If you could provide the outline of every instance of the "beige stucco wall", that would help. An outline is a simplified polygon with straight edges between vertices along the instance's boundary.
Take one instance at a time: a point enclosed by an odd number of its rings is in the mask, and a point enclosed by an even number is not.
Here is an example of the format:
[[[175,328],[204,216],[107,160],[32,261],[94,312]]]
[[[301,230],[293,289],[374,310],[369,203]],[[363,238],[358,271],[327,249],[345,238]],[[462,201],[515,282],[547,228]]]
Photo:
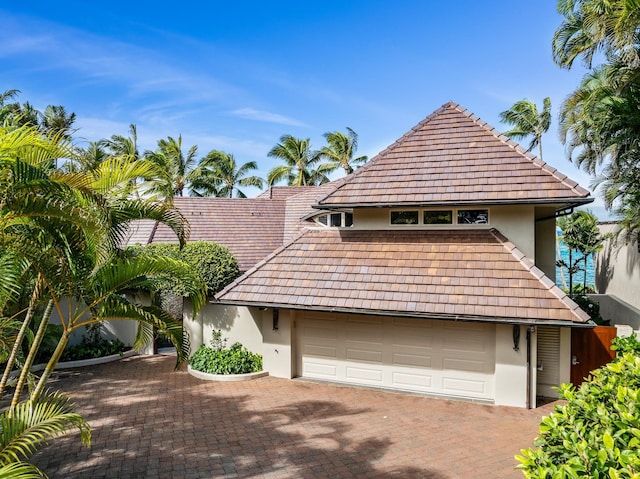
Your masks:
[[[636,308],[640,309],[640,255],[637,242],[625,243],[624,237],[618,239],[612,238],[606,242],[602,251],[598,253],[596,261],[596,288],[599,294],[613,295]],[[602,233],[615,233],[617,226],[613,224],[601,224],[599,226]]]
[[[495,360],[495,404],[503,406],[527,407],[527,359],[526,326],[520,326],[520,336],[519,351],[514,351],[513,330],[513,325],[496,325]]]
[[[236,342],[240,342],[249,350],[256,353],[263,354],[262,324],[262,312],[255,308],[214,304],[207,304],[194,319],[192,306],[189,301],[185,301],[183,320],[183,327],[189,333],[192,354],[203,344],[209,345],[214,330],[221,330],[223,337],[227,339],[227,347]]]
[[[547,207],[536,207],[535,212],[536,218],[551,218],[535,222],[535,240],[536,246],[534,259],[536,266],[542,270],[554,283],[556,279],[556,230],[555,209]]]
[[[535,259],[536,245],[534,206],[530,205],[519,205],[515,206],[495,206],[487,207],[490,211],[490,225],[465,225],[464,228],[496,228],[512,242],[529,258]],[[457,227],[456,225],[402,226],[390,225],[390,210],[383,208],[365,208],[354,210],[354,229],[385,229],[396,230],[421,228],[436,229],[449,229]],[[479,206],[473,208],[485,208]]]

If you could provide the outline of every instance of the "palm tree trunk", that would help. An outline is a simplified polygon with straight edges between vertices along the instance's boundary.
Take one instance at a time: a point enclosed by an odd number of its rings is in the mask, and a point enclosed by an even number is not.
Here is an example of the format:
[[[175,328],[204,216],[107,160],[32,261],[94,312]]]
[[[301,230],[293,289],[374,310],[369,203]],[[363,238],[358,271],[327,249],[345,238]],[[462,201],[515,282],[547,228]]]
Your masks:
[[[18,353],[27,330],[35,312],[36,307],[36,303],[38,299],[42,280],[42,276],[39,273],[34,290],[32,294],[27,312],[12,348],[10,355],[7,361],[4,373],[0,382],[0,397],[2,397],[4,390],[9,379]]]
[[[19,403],[26,380],[29,374],[39,348],[46,331],[53,308],[54,301],[51,299],[48,303],[43,314],[42,318],[32,345],[21,371],[11,404],[11,409]]]
[[[52,355],[43,372],[36,387],[32,393],[30,399],[34,402],[38,400],[42,393],[51,374],[57,365],[68,343],[71,331],[65,330],[62,335],[55,350]]]

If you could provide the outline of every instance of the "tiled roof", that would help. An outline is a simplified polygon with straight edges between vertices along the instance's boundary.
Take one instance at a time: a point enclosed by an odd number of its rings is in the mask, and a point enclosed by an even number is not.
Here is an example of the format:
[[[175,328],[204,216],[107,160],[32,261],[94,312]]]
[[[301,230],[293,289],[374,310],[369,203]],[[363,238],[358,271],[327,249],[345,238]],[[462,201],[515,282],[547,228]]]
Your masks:
[[[416,205],[492,203],[545,202],[557,204],[590,202],[588,191],[503,136],[477,117],[456,104],[446,103],[355,173],[344,185],[319,202],[323,206],[349,205],[354,206],[381,205]]]
[[[245,199],[178,197],[173,199],[175,205],[190,223],[190,234],[189,241],[196,241],[200,240],[211,241],[227,246],[237,259],[241,271],[246,271],[283,244],[284,218],[285,204],[283,200],[272,200],[264,198]],[[159,224],[151,239],[151,243],[177,243],[177,238],[169,228]]]
[[[295,195],[289,196],[286,200],[285,220],[284,231],[284,242],[287,242],[299,235],[305,226],[310,226],[312,223],[305,221],[320,213],[317,209],[311,207],[321,199],[344,183],[344,179],[340,179],[320,186],[312,187],[307,187],[301,192]]]
[[[586,322],[589,317],[528,259],[496,230],[470,230],[406,231],[335,229],[310,229],[290,244],[281,248],[220,293],[217,298],[221,303],[377,314],[388,314],[417,317],[434,317],[494,321],[541,322],[549,321]]]
[[[311,190],[315,188],[314,186],[271,186],[263,192],[258,195],[257,198],[264,198],[278,200],[284,200],[293,195],[297,195],[307,190]]]

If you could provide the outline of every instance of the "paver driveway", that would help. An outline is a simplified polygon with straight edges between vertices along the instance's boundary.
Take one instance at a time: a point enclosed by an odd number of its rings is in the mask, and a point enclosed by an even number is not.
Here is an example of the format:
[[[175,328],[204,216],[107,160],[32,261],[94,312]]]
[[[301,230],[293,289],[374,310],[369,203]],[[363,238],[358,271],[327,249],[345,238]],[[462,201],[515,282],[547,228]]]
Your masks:
[[[357,388],[271,378],[239,383],[212,383],[193,378],[184,371],[174,372],[172,356],[131,357],[115,363],[73,371],[63,371],[50,386],[67,392],[74,398],[78,410],[91,424],[93,432],[92,448],[82,447],[76,433],[57,440],[34,456],[34,462],[53,478],[208,478],[219,477],[298,478],[326,477],[337,478],[401,477],[416,478],[518,478],[513,456],[533,442],[541,416],[551,411],[552,405],[533,410],[498,407]]]

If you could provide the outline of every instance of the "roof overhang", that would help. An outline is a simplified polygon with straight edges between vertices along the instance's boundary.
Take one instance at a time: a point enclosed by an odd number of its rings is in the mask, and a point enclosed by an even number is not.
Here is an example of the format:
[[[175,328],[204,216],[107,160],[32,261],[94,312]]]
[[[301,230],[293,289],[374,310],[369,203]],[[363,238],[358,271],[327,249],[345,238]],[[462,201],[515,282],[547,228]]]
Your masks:
[[[372,310],[348,308],[304,307],[299,305],[221,300],[214,300],[209,303],[214,304],[272,309],[307,311],[311,310],[315,312],[352,314],[391,317],[399,317],[417,319],[441,320],[463,322],[485,323],[515,325],[536,326],[550,326],[589,329],[595,328],[596,324],[591,321],[584,323],[559,320],[504,317],[495,317],[464,315],[455,315],[399,311]]]
[[[585,205],[593,202],[596,199],[592,197],[584,197],[582,198],[554,198],[517,200],[517,199],[470,201],[448,202],[409,202],[387,203],[365,203],[333,204],[320,204],[312,205],[312,208],[319,210],[338,210],[368,208],[416,208],[439,207],[501,206],[516,205],[529,205],[554,206],[559,210]]]

